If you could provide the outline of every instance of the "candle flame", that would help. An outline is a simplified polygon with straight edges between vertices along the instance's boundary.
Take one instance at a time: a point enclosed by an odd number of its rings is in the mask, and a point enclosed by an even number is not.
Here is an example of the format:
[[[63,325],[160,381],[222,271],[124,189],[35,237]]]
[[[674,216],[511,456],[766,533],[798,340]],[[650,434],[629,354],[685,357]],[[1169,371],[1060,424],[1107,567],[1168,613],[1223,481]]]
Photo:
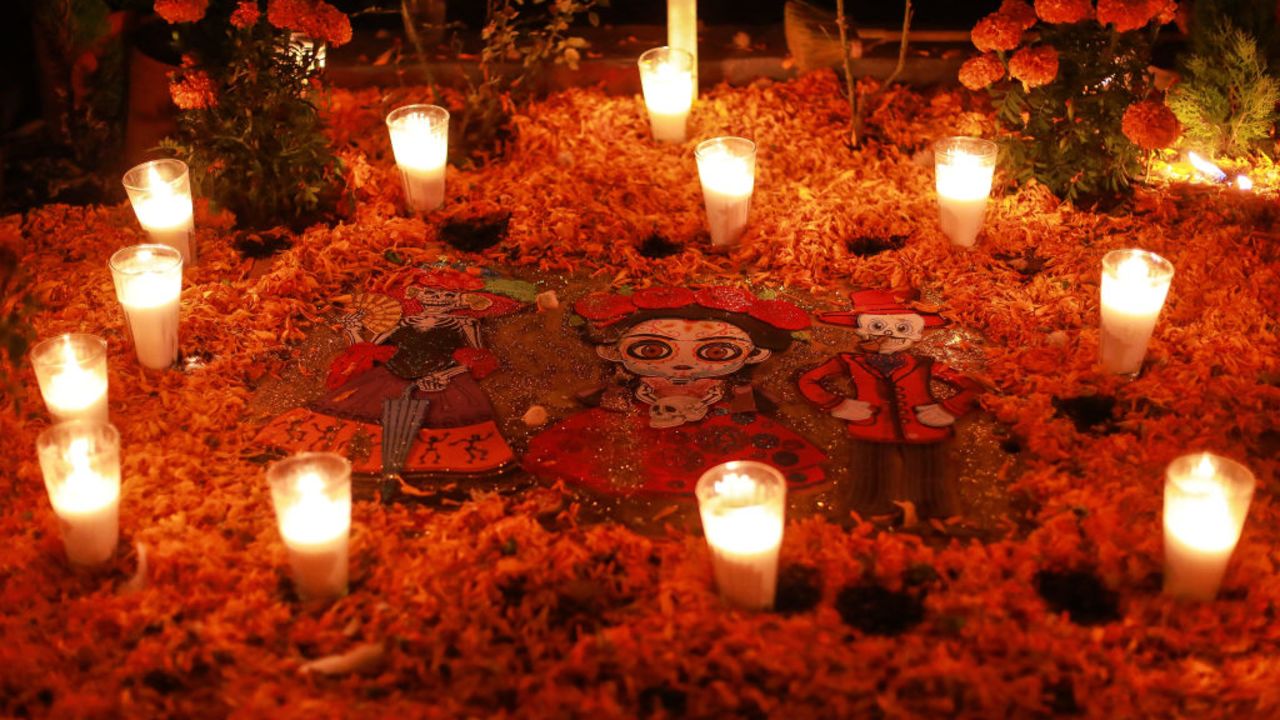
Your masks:
[[[756,493],[757,482],[748,475],[736,473],[728,473],[722,478],[716,481],[714,487],[716,494],[731,500],[746,500]]]
[[[1188,162],[1199,172],[1206,177],[1216,182],[1221,182],[1227,179],[1226,173],[1215,164],[1197,154],[1193,151],[1188,151],[1187,156]]]
[[[66,457],[72,468],[72,475],[75,476],[91,472],[89,456],[89,443],[87,439],[83,438],[76,438],[69,444]]]
[[[63,363],[66,366],[77,366],[77,358],[73,348],[70,335],[65,335],[62,349]]]
[[[1236,187],[1243,191],[1248,191],[1253,189],[1254,183],[1247,175],[1238,175],[1235,180]]]
[[[313,472],[308,472],[301,475],[297,478],[295,487],[299,495],[306,496],[317,496],[323,494],[324,487],[324,483],[317,473]]]
[[[1118,279],[1125,282],[1145,281],[1149,276],[1149,269],[1148,264],[1144,258],[1138,255],[1133,255],[1121,262],[1115,271]]]
[[[1206,479],[1211,479],[1214,475],[1216,471],[1216,465],[1211,458],[1210,454],[1206,452],[1202,454],[1199,462],[1192,473],[1198,478]]]
[[[158,172],[155,165],[148,166],[148,189],[154,197],[171,197],[175,195],[173,190],[168,183]]]

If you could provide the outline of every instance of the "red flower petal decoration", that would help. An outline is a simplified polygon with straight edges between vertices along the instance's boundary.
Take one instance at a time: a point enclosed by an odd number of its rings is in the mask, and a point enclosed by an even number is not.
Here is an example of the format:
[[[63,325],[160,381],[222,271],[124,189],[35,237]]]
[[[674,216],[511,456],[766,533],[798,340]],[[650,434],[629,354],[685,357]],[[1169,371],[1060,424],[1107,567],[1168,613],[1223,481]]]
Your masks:
[[[326,379],[326,389],[334,390],[342,386],[354,375],[361,374],[371,369],[375,362],[386,362],[396,353],[397,348],[387,345],[375,345],[371,343],[363,342],[352,345],[331,363],[330,371]]]
[[[499,369],[499,363],[495,355],[487,350],[468,347],[456,349],[452,356],[455,361],[467,367],[471,375],[477,379],[481,379],[491,374]]]
[[[631,299],[636,308],[643,309],[668,309],[688,306],[695,302],[695,294],[686,288],[666,287],[648,288],[635,292]]]
[[[708,308],[730,312],[748,312],[756,301],[755,296],[747,290],[723,286],[703,287],[694,293],[697,304]]]
[[[409,279],[409,284],[425,286],[440,289],[460,291],[479,290],[484,287],[484,281],[479,277],[463,272],[446,268],[440,268],[427,271],[417,271]]]
[[[749,312],[750,316],[782,330],[795,331],[802,330],[810,326],[810,320],[808,315],[804,310],[785,300],[760,300],[755,303]]]
[[[599,324],[608,324],[634,311],[636,308],[631,298],[609,293],[594,293],[574,303],[574,309],[577,314],[590,321]]]

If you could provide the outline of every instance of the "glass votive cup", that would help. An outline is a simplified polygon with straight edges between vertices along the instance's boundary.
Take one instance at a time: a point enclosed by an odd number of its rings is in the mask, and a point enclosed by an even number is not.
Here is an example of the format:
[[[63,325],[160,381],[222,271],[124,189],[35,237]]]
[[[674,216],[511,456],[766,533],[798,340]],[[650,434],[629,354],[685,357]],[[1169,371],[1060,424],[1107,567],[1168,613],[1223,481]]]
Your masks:
[[[1164,499],[1165,593],[1196,600],[1212,600],[1216,595],[1242,531],[1256,483],[1253,473],[1239,462],[1206,452],[1187,455],[1177,458],[1167,466]]]
[[[683,143],[686,139],[687,123],[693,97],[693,56],[685,51],[664,46],[651,49],[641,55],[638,61],[643,96],[649,116],[651,131],[654,139],[661,142]]]
[[[694,152],[704,199],[711,240],[714,247],[725,248],[737,244],[747,229],[750,206],[754,188],[756,156],[756,143],[744,138],[727,136],[714,138],[699,143]]]
[[[994,142],[974,137],[949,137],[935,141],[934,146],[936,191],[938,195],[941,227],[945,235],[957,246],[970,247],[974,244],[983,224],[988,200],[992,186],[998,148]]]
[[[746,609],[766,609],[772,607],[776,591],[778,558],[784,529],[786,481],[778,470],[766,464],[752,461],[732,461],[712,468],[701,476],[695,490],[705,536],[711,552],[715,582],[722,597],[731,605]]]
[[[180,252],[185,264],[190,265],[196,262],[196,248],[194,242],[193,204],[188,166],[178,159],[161,159],[138,164],[123,175],[123,184],[140,224],[148,233],[151,242],[171,246]]]
[[[396,108],[389,113],[386,119],[394,156],[402,177],[407,208],[414,213],[425,213],[439,208],[444,202],[448,146],[449,112],[443,108],[435,105],[415,104]]]
[[[351,463],[336,453],[308,452],[294,455],[270,466],[267,473],[280,534],[288,552],[295,587],[300,598],[306,601],[331,599],[345,595],[348,584],[348,550],[351,515]]]
[[[179,311],[182,281],[183,260],[178,251],[167,245],[145,244],[123,248],[112,255],[110,262],[117,297],[122,306],[127,326],[140,364],[151,369],[166,369],[177,360],[179,345]]]
[[[1108,252],[1102,259],[1100,360],[1105,371],[1115,374],[1133,375],[1139,373],[1159,315],[1167,297],[1174,272],[1173,265],[1161,256],[1143,250],[1125,249]]]
[[[52,506],[59,520],[60,530],[67,557],[74,566],[93,566],[107,562],[114,554],[118,539],[118,513],[120,493],[120,473],[119,434],[112,424],[96,421],[77,420],[57,424],[43,431],[37,438],[37,450],[44,480]]]
[[[52,417],[57,421],[86,420],[105,422],[109,420],[108,397],[107,347],[105,340],[95,335],[78,333],[68,333],[44,340],[34,346],[29,354],[45,404]]]

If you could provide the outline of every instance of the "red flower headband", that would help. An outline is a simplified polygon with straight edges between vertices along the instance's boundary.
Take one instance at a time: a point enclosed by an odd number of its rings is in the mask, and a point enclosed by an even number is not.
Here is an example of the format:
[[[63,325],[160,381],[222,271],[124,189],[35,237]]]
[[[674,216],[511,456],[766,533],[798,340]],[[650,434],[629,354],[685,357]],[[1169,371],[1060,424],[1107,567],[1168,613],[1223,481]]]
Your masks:
[[[607,327],[636,312],[648,310],[672,310],[695,305],[714,310],[745,314],[780,330],[795,331],[810,327],[809,316],[804,310],[785,300],[761,300],[747,290],[721,286],[713,286],[694,290],[672,287],[659,287],[642,289],[629,296],[605,293],[595,293],[576,302],[573,307],[578,314],[598,327]]]
[[[404,315],[412,315],[422,312],[423,306],[416,299],[407,297],[406,292],[411,285],[441,290],[449,290],[486,299],[489,303],[483,307],[464,307],[449,311],[450,315],[478,318],[495,317],[512,313],[521,308],[523,303],[503,295],[482,291],[485,286],[483,278],[446,267],[427,270],[414,270],[396,275],[389,284],[386,294],[400,302]]]

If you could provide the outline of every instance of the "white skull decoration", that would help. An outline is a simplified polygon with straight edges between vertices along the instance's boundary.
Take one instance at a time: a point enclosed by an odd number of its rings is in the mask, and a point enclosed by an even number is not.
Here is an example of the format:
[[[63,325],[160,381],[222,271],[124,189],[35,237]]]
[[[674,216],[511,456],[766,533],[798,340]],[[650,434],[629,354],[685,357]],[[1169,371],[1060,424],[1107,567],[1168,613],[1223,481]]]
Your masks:
[[[699,398],[688,396],[673,396],[657,399],[650,407],[650,426],[658,429],[676,427],[689,422],[695,422],[702,419],[707,414],[707,407]]]
[[[858,314],[855,332],[865,340],[881,340],[879,352],[890,353],[904,350],[922,340],[925,321],[923,317],[914,313],[903,314]]]

